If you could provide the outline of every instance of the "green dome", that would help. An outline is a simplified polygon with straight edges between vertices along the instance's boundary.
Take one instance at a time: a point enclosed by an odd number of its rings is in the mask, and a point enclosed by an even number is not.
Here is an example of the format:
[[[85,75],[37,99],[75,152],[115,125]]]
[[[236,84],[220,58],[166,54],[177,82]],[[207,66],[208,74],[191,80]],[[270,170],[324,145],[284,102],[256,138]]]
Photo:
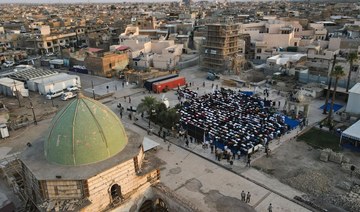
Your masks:
[[[108,108],[99,102],[86,97],[80,94],[78,98],[73,100],[54,117],[52,121],[45,139],[44,147],[46,160],[57,164],[74,166],[94,163],[105,160],[115,155],[124,149],[128,140],[123,126],[118,117]]]

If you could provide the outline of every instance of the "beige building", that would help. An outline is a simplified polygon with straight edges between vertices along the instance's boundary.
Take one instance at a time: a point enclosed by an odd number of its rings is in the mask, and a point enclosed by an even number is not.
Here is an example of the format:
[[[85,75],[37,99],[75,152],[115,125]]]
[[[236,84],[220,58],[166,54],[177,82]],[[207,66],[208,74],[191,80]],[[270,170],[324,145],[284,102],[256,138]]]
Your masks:
[[[128,54],[131,59],[130,64],[135,68],[155,68],[165,70],[174,69],[180,60],[184,45],[182,44],[175,44],[175,40],[167,40],[163,39],[159,40],[152,40],[146,35],[139,35],[139,27],[127,27],[124,33],[119,36],[120,45],[124,46],[129,47],[130,50]]]
[[[84,60],[84,64],[85,66],[91,74],[101,76],[112,76],[116,74],[115,72],[120,71],[126,68],[129,63],[128,53],[127,55],[126,53],[120,54],[109,52],[104,52],[106,53],[98,54],[87,54],[87,55]],[[99,50],[94,48],[89,48],[89,50],[93,50],[94,51]]]
[[[276,54],[280,51],[286,50],[289,47],[294,47],[298,48],[303,47],[310,45],[315,41],[321,40],[325,40],[326,38],[327,31],[322,23],[313,23],[309,24],[308,29],[304,29],[299,21],[289,21],[273,19],[268,20],[255,23],[242,24],[240,28],[240,33],[245,33],[249,34],[251,38],[251,42],[255,44],[255,59],[259,59],[264,60]]]

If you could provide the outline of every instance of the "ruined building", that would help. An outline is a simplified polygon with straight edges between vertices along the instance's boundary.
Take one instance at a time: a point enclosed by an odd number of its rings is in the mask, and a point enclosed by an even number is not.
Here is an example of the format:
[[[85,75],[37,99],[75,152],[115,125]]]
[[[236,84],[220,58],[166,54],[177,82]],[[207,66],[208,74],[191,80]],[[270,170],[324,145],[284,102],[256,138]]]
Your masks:
[[[105,106],[94,100],[85,97],[80,94],[78,98],[72,101],[53,118],[46,135],[41,140],[33,142],[20,156],[21,170],[23,178],[24,192],[29,201],[40,211],[101,211],[118,207],[128,209],[134,204],[140,204],[143,200],[142,195],[150,186],[159,182],[159,170],[153,167],[151,163],[143,163],[146,158],[142,144],[142,140],[138,134],[130,131],[126,131],[117,116]]]
[[[238,25],[234,24],[224,24],[208,24],[207,27],[206,40],[202,50],[201,63],[201,67],[206,70],[217,72],[223,72],[231,69],[232,64],[232,60],[236,57],[239,52],[239,32]]]

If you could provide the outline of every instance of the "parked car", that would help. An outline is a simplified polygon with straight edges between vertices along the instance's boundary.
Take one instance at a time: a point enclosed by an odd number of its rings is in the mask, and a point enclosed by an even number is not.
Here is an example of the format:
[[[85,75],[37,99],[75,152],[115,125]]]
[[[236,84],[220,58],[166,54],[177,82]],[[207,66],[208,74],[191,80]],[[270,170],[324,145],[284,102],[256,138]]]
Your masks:
[[[12,61],[5,61],[2,65],[7,68],[10,67],[14,66],[16,64]]]
[[[47,57],[54,56],[56,54],[52,52],[50,52],[46,54]]]
[[[78,87],[76,86],[69,86],[68,88],[67,86],[67,91],[74,91],[78,90]]]
[[[50,99],[49,100],[60,96],[65,92],[62,90],[60,91],[55,91],[57,92],[50,91],[48,94],[47,92],[46,99]]]
[[[72,92],[66,92],[61,95],[61,100],[65,101],[69,99],[73,98],[77,96],[77,94],[75,94]]]

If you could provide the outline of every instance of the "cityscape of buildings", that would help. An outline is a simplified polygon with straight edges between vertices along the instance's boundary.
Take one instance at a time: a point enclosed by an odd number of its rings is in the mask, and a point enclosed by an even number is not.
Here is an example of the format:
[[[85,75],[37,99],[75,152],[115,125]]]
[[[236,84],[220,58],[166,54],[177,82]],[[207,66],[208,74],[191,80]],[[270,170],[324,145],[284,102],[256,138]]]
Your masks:
[[[22,1],[0,1],[0,211],[221,211],[265,211],[360,211],[360,2],[338,0],[299,1],[281,0],[276,1],[186,0],[160,1]]]

